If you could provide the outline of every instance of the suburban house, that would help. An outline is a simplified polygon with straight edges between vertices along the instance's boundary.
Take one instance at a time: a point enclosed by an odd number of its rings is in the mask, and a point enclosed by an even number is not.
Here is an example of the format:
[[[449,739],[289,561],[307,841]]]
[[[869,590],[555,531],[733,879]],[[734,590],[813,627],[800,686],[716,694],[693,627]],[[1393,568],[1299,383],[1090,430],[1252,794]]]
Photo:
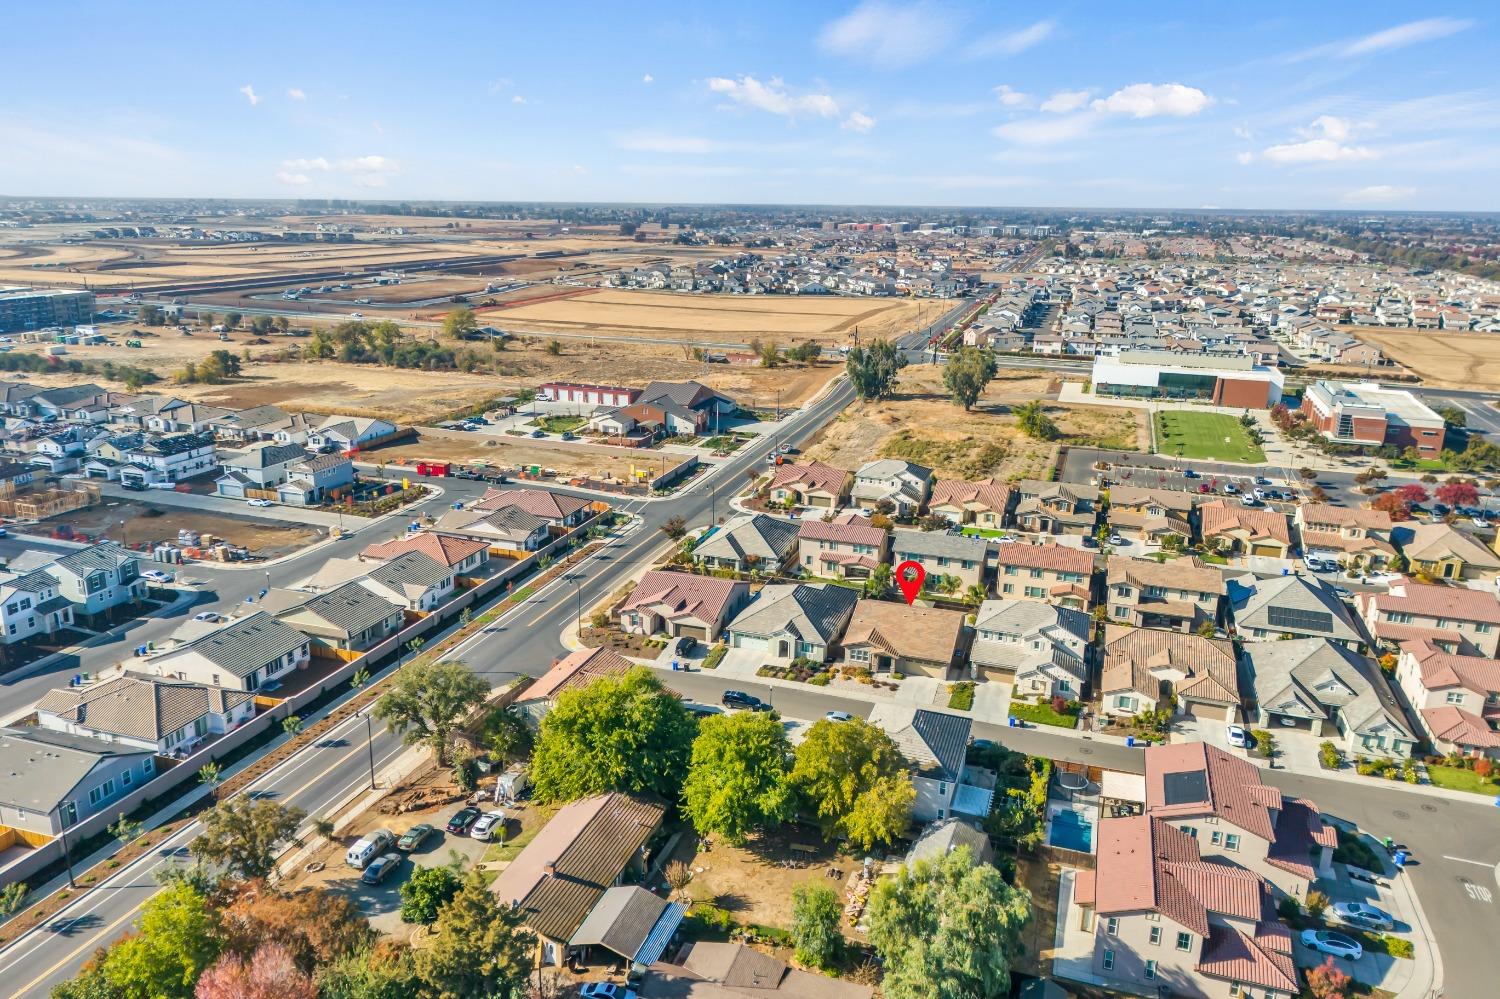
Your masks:
[[[559,695],[569,690],[580,689],[599,679],[610,678],[618,679],[637,665],[613,650],[606,647],[579,649],[559,659],[540,677],[526,687],[513,703],[514,708],[525,716],[535,726],[552,710]]]
[[[627,406],[602,412],[590,418],[587,425],[589,430],[615,437],[629,437],[649,439],[674,436],[692,436],[702,433],[708,425],[708,413],[689,409],[664,398],[650,401],[638,401]]]
[[[115,802],[151,779],[156,774],[155,753],[151,750],[43,728],[0,727],[0,825],[21,831],[29,842],[38,836],[50,838],[94,815],[109,809]]]
[[[870,724],[882,729],[894,740],[911,767],[911,778],[917,795],[912,808],[912,818],[920,823],[942,820],[956,814],[985,818],[989,814],[994,792],[994,775],[988,771],[967,769],[966,758],[973,720],[966,716],[930,710],[909,705],[883,702],[872,707],[868,720]]]
[[[933,484],[928,504],[929,514],[947,519],[957,525],[971,525],[982,530],[998,531],[1006,525],[1015,494],[1010,485],[992,478],[976,482],[957,480],[939,480]]]
[[[432,529],[445,535],[457,535],[467,540],[481,542],[498,549],[513,552],[527,552],[539,550],[547,545],[552,538],[551,529],[556,521],[527,511],[518,506],[507,506],[497,510],[482,510],[471,506],[468,510],[446,510],[434,523]]]
[[[276,618],[309,637],[314,652],[328,654],[362,652],[399,630],[404,624],[403,606],[377,594],[356,579],[277,613]]]
[[[1256,724],[1263,727],[1275,726],[1303,730],[1315,738],[1328,739],[1350,756],[1375,756],[1401,759],[1411,755],[1417,741],[1403,713],[1372,660],[1323,638],[1302,638],[1283,641],[1246,643],[1242,649],[1256,704]]]
[[[1175,714],[1207,720],[1229,722],[1237,721],[1240,701],[1235,649],[1229,641],[1173,631],[1138,628],[1110,624],[1105,627],[1100,693],[1101,713],[1117,717],[1130,717],[1142,712],[1155,710],[1169,697],[1175,698]]]
[[[626,387],[553,381],[540,384],[537,389],[537,400],[547,402],[568,403],[591,409],[601,407],[616,408],[631,405],[640,395],[640,390]]]
[[[763,653],[768,663],[785,665],[798,658],[820,663],[828,661],[832,647],[844,633],[859,598],[854,591],[838,584],[777,584],[765,586],[734,618],[728,626],[729,644],[734,648]]]
[[[904,518],[915,515],[926,499],[932,483],[932,470],[900,459],[880,459],[863,464],[855,473],[851,496],[852,502],[873,508],[883,501],[891,502],[895,516]]]
[[[1200,536],[1205,545],[1224,555],[1259,556],[1286,559],[1292,546],[1289,526],[1285,515],[1269,508],[1245,506],[1225,500],[1218,500],[1198,506]]]
[[[316,506],[328,501],[355,482],[354,462],[346,453],[336,453],[309,455],[289,465],[287,471],[287,480],[277,487],[277,500],[280,504],[295,506]]]
[[[1074,700],[1080,698],[1089,677],[1088,648],[1093,621],[1086,612],[1038,602],[1019,600],[984,600],[976,614],[975,635],[970,655],[973,679],[1014,683],[1014,691],[1036,697],[1050,697],[1056,693]]]
[[[888,534],[881,528],[875,527],[862,518],[832,522],[810,519],[802,520],[798,528],[798,565],[804,574],[815,577],[856,580],[866,580],[885,559]]]
[[[958,579],[960,591],[983,583],[989,545],[983,538],[950,534],[946,532],[929,532],[911,529],[897,529],[891,532],[892,561],[896,566],[908,560],[920,564],[926,572],[926,589],[937,591],[941,577],[952,577]]]
[[[1108,519],[1112,531],[1127,538],[1161,546],[1167,536],[1176,536],[1186,543],[1193,539],[1192,515],[1197,502],[1197,495],[1175,490],[1129,486],[1116,484],[1110,487]]]
[[[1417,717],[1419,724],[1436,751],[1500,759],[1500,731],[1496,731],[1496,721],[1500,716],[1500,661],[1478,656],[1451,654],[1425,638],[1402,643],[1396,669],[1396,677]]]
[[[739,943],[698,941],[685,945],[672,963],[659,961],[651,965],[636,989],[641,999],[872,999],[872,988],[793,967],[772,955]]]
[[[144,420],[145,429],[155,433],[178,433],[211,434],[213,424],[230,414],[230,410],[198,403],[186,403],[181,405],[164,408],[147,416]]]
[[[852,477],[849,472],[817,461],[802,463],[790,463],[776,466],[769,487],[770,502],[791,506],[830,510],[840,507],[848,493]]]
[[[308,637],[295,629],[276,620],[263,610],[229,622],[205,634],[150,657],[143,664],[153,675],[205,686],[250,692],[264,689],[286,674],[307,664],[310,653]]]
[[[706,429],[718,433],[722,418],[732,416],[739,408],[738,403],[729,397],[697,381],[689,380],[681,382],[652,381],[642,389],[636,401],[648,403],[669,403],[704,415]]]
[[[1259,768],[1249,761],[1202,742],[1150,746],[1146,750],[1146,816],[1162,820],[1196,839],[1202,854],[1248,868],[1263,877],[1285,895],[1303,900],[1313,879],[1333,877],[1332,854],[1337,842],[1334,827],[1324,821],[1316,805],[1304,799],[1289,797],[1261,780]]]
[[[1069,483],[1046,482],[1039,480],[1023,480],[1015,484],[1019,498],[1015,508],[1015,523],[1018,528],[1031,533],[1080,536],[1093,535],[1095,528],[1100,490],[1092,486]]]
[[[629,874],[638,877],[645,873],[646,847],[660,825],[665,812],[663,806],[615,791],[574,801],[562,806],[490,885],[501,904],[520,909],[525,925],[538,937],[539,962],[558,967],[567,961],[574,936],[609,889],[621,885]]]
[[[1401,580],[1392,584],[1387,593],[1360,593],[1354,597],[1361,616],[1375,638],[1381,643],[1394,647],[1412,640],[1428,639],[1439,648],[1451,654],[1476,655],[1492,659],[1500,657],[1500,602],[1494,594],[1480,590]]]
[[[1148,815],[1107,818],[1099,824],[1096,866],[1074,875],[1072,905],[1080,910],[1079,928],[1093,933],[1090,982],[1128,994],[1242,998],[1247,999],[1293,999],[1302,992],[1294,958],[1292,934],[1277,914],[1272,893],[1265,880],[1254,871],[1203,852],[1204,836]]]
[[[54,634],[73,623],[73,605],[67,597],[61,594],[58,578],[42,568],[19,574],[0,573],[0,641],[9,645],[40,635]]]
[[[1388,513],[1371,509],[1339,507],[1326,504],[1304,503],[1297,507],[1294,519],[1298,527],[1302,548],[1307,555],[1333,556],[1339,564],[1352,568],[1384,569],[1396,552],[1391,540],[1393,524]]]
[[[210,428],[220,439],[231,441],[249,441],[271,437],[270,425],[286,419],[288,414],[275,405],[265,405],[229,412],[224,417],[211,421]]]
[[[420,552],[448,567],[456,577],[481,571],[490,558],[488,544],[478,540],[450,536],[424,531],[388,541],[369,545],[359,554],[361,559],[383,561],[398,557],[409,552]]]
[[[335,450],[347,452],[395,434],[398,429],[395,424],[379,419],[364,417],[329,416],[307,435],[307,446],[313,450]]]
[[[569,941],[570,948],[581,953],[583,961],[597,960],[612,955],[623,960],[632,973],[639,973],[659,959],[671,943],[687,911],[681,903],[669,901],[639,885],[622,885],[607,889]]]
[[[455,574],[450,567],[422,552],[409,551],[368,570],[358,581],[374,593],[419,614],[427,614],[452,598],[455,591]]]
[[[709,569],[726,569],[741,573],[757,571],[769,574],[779,574],[797,562],[800,524],[763,514],[741,514],[727,520],[695,545],[691,555]]]
[[[44,570],[58,581],[57,594],[72,604],[75,615],[90,618],[123,604],[143,599],[147,591],[147,583],[140,578],[140,558],[115,542],[101,541],[58,558],[46,565]]]
[[[706,642],[717,642],[726,623],[750,600],[749,585],[744,582],[675,571],[651,570],[644,575],[621,606],[618,613],[621,629],[628,633],[644,635],[667,634],[672,637],[690,637]]]
[[[580,497],[535,488],[493,489],[486,490],[479,500],[469,505],[470,510],[497,511],[512,507],[545,519],[552,525],[561,529],[575,527],[587,520],[591,511],[591,501]]]
[[[960,849],[967,849],[975,865],[992,863],[994,858],[989,835],[974,819],[961,816],[951,816],[946,819],[929,824],[918,835],[903,861],[909,869],[919,862],[939,862],[950,853]]]
[[[246,691],[164,680],[128,673],[83,687],[55,688],[46,692],[36,704],[37,723],[41,728],[100,739],[165,755],[188,751],[205,739],[224,734],[255,715],[254,695]]]
[[[1011,543],[998,545],[995,552],[996,568],[995,591],[1002,599],[1038,600],[1085,611],[1089,610],[1093,603],[1091,583],[1094,565],[1093,555],[1088,551],[1051,544],[1034,545]]]
[[[124,453],[125,464],[120,468],[119,476],[122,484],[139,486],[154,483],[173,483],[183,481],[212,471],[218,466],[213,439],[209,434],[184,433],[148,439]]]
[[[1227,590],[1223,574],[1217,569],[1203,564],[1195,558],[1178,558],[1165,563],[1112,555],[1107,560],[1106,594],[1109,618],[1139,627],[1159,627],[1189,632],[1218,621],[1220,602]]]
[[[217,495],[233,498],[247,498],[247,489],[271,491],[287,480],[287,468],[304,458],[308,452],[298,444],[278,444],[273,441],[257,441],[238,451],[227,452],[219,461],[224,472],[216,482]]]
[[[1290,575],[1260,579],[1251,574],[1229,581],[1229,595],[1236,632],[1247,641],[1281,640],[1284,636],[1328,639],[1356,652],[1363,651],[1366,639],[1356,620],[1331,586],[1313,577]]]
[[[963,660],[967,642],[964,612],[890,601],[862,599],[857,602],[842,643],[844,663],[873,671],[925,676],[947,681],[953,667]]]
[[[1500,556],[1469,534],[1441,521],[1430,523],[1403,523],[1394,527],[1390,536],[1408,562],[1408,572],[1419,573],[1430,579],[1455,581],[1493,578],[1500,569]]]

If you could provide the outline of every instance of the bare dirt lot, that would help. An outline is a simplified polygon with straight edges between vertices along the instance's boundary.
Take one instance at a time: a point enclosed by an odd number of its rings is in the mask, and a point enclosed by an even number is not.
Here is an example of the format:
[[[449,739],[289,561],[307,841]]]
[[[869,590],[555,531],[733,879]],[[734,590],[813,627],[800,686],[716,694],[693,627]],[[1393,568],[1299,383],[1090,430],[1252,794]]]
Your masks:
[[[601,336],[648,337],[742,343],[754,339],[783,343],[811,339],[840,342],[849,340],[855,328],[866,338],[902,333],[939,317],[954,303],[943,299],[891,299],[812,296],[740,296],[655,293],[608,289],[548,301],[483,311],[484,318],[511,328],[546,331],[583,332]]]
[[[1145,446],[1146,423],[1135,409],[1047,403],[1047,412],[1062,434],[1056,442],[1036,441],[1019,432],[1010,407],[1026,401],[1056,396],[1058,385],[1051,376],[1033,369],[1001,370],[973,410],[967,413],[950,400],[942,384],[940,366],[917,365],[902,370],[896,398],[878,403],[854,403],[805,450],[811,458],[851,470],[879,456],[902,458],[933,468],[940,477],[974,479],[991,476],[1009,480],[1039,477],[1054,463],[1060,444],[1092,445],[1121,450],[1138,450]]]
[[[1489,391],[1500,391],[1500,338],[1493,335],[1405,329],[1391,329],[1368,327],[1339,327],[1360,339],[1378,347],[1388,356],[1422,378],[1425,384],[1443,387],[1468,388]]]
[[[607,481],[629,482],[639,470],[653,479],[681,463],[683,456],[647,449],[628,449],[549,439],[533,439],[502,434],[459,433],[439,431],[423,431],[416,441],[405,441],[367,452],[367,461],[388,461],[411,465],[422,459],[466,463],[480,462],[504,469],[537,466],[544,470],[550,469],[563,478],[586,477]]]
[[[177,540],[179,528],[209,534],[246,548],[253,554],[271,558],[297,550],[322,537],[320,530],[303,525],[151,504],[149,499],[137,500],[106,499],[100,504],[62,514],[43,522],[44,530],[62,523],[93,537],[105,536],[132,545]]]

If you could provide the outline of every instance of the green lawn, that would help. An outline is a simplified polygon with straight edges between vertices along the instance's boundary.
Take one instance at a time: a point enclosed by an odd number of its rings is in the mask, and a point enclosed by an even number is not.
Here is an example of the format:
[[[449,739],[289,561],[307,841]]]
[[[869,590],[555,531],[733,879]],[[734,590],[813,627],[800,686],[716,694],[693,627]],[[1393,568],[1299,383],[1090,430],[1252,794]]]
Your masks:
[[[966,526],[961,529],[964,536],[985,538],[987,539],[1004,537],[1009,535],[1010,531],[1000,530],[985,529],[972,526]]]
[[[535,420],[536,425],[545,431],[551,433],[561,433],[575,431],[587,423],[587,418],[580,416],[552,416],[550,417],[540,417]]]
[[[1500,794],[1500,788],[1493,780],[1481,778],[1470,770],[1442,765],[1429,765],[1427,769],[1432,785],[1447,789],[1458,790],[1477,794],[1492,795]]]
[[[1018,719],[1034,723],[1070,729],[1076,727],[1077,720],[1076,714],[1068,713],[1060,714],[1052,709],[1051,704],[1036,704],[1012,701],[1008,711],[1009,715]]]
[[[1177,410],[1159,411],[1156,416],[1157,444],[1159,454],[1195,459],[1257,464],[1265,463],[1264,451],[1250,440],[1246,430],[1235,417],[1225,414]]]

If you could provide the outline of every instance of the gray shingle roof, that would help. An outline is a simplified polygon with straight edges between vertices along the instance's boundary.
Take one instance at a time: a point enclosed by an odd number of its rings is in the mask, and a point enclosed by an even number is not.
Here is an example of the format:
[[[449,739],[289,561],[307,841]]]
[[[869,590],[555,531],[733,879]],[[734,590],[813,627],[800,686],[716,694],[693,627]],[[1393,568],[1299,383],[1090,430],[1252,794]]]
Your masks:
[[[984,562],[987,551],[987,543],[985,539],[951,534],[943,531],[931,532],[902,529],[896,529],[892,534],[892,551],[898,557],[908,554],[930,557],[944,557]]]
[[[115,543],[106,541],[98,543],[56,559],[54,564],[78,575],[86,575],[93,571],[110,570],[128,562],[136,560],[137,556]]]
[[[325,621],[335,629],[352,636],[379,624],[400,611],[399,607],[354,580],[310,600],[300,607],[300,612],[310,612]]]
[[[410,551],[382,564],[367,574],[372,580],[394,588],[408,585],[426,588],[440,585],[452,578],[452,570],[423,552]]]
[[[223,714],[252,698],[251,693],[186,683],[177,683],[127,674],[83,689],[60,688],[47,691],[36,705],[38,711],[59,715],[81,726],[97,731],[127,737],[156,740],[181,729],[208,713]]]
[[[54,810],[100,762],[113,758],[149,756],[151,752],[87,737],[35,728],[8,728],[0,728],[0,803],[44,814]]]
[[[237,676],[244,677],[307,644],[307,638],[299,631],[274,619],[266,612],[258,612],[248,617],[233,622],[184,646]],[[360,588],[362,593],[374,597],[368,591]]]
[[[693,554],[698,557],[740,560],[753,556],[770,565],[777,565],[789,555],[796,546],[799,528],[796,523],[761,514],[737,516],[727,522],[705,541],[695,547]]]
[[[729,625],[732,631],[753,635],[770,635],[787,630],[805,641],[816,641],[826,644],[836,639],[852,614],[859,597],[854,590],[830,584],[781,584],[765,586],[751,603]]]

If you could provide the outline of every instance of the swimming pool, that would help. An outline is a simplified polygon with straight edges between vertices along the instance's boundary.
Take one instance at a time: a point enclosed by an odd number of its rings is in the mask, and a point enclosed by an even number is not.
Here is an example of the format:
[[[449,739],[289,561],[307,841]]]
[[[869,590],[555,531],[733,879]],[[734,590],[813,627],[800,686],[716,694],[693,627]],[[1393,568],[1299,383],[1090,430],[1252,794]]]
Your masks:
[[[1092,852],[1093,838],[1093,822],[1081,812],[1061,807],[1052,814],[1048,835],[1049,845],[1085,853]]]

